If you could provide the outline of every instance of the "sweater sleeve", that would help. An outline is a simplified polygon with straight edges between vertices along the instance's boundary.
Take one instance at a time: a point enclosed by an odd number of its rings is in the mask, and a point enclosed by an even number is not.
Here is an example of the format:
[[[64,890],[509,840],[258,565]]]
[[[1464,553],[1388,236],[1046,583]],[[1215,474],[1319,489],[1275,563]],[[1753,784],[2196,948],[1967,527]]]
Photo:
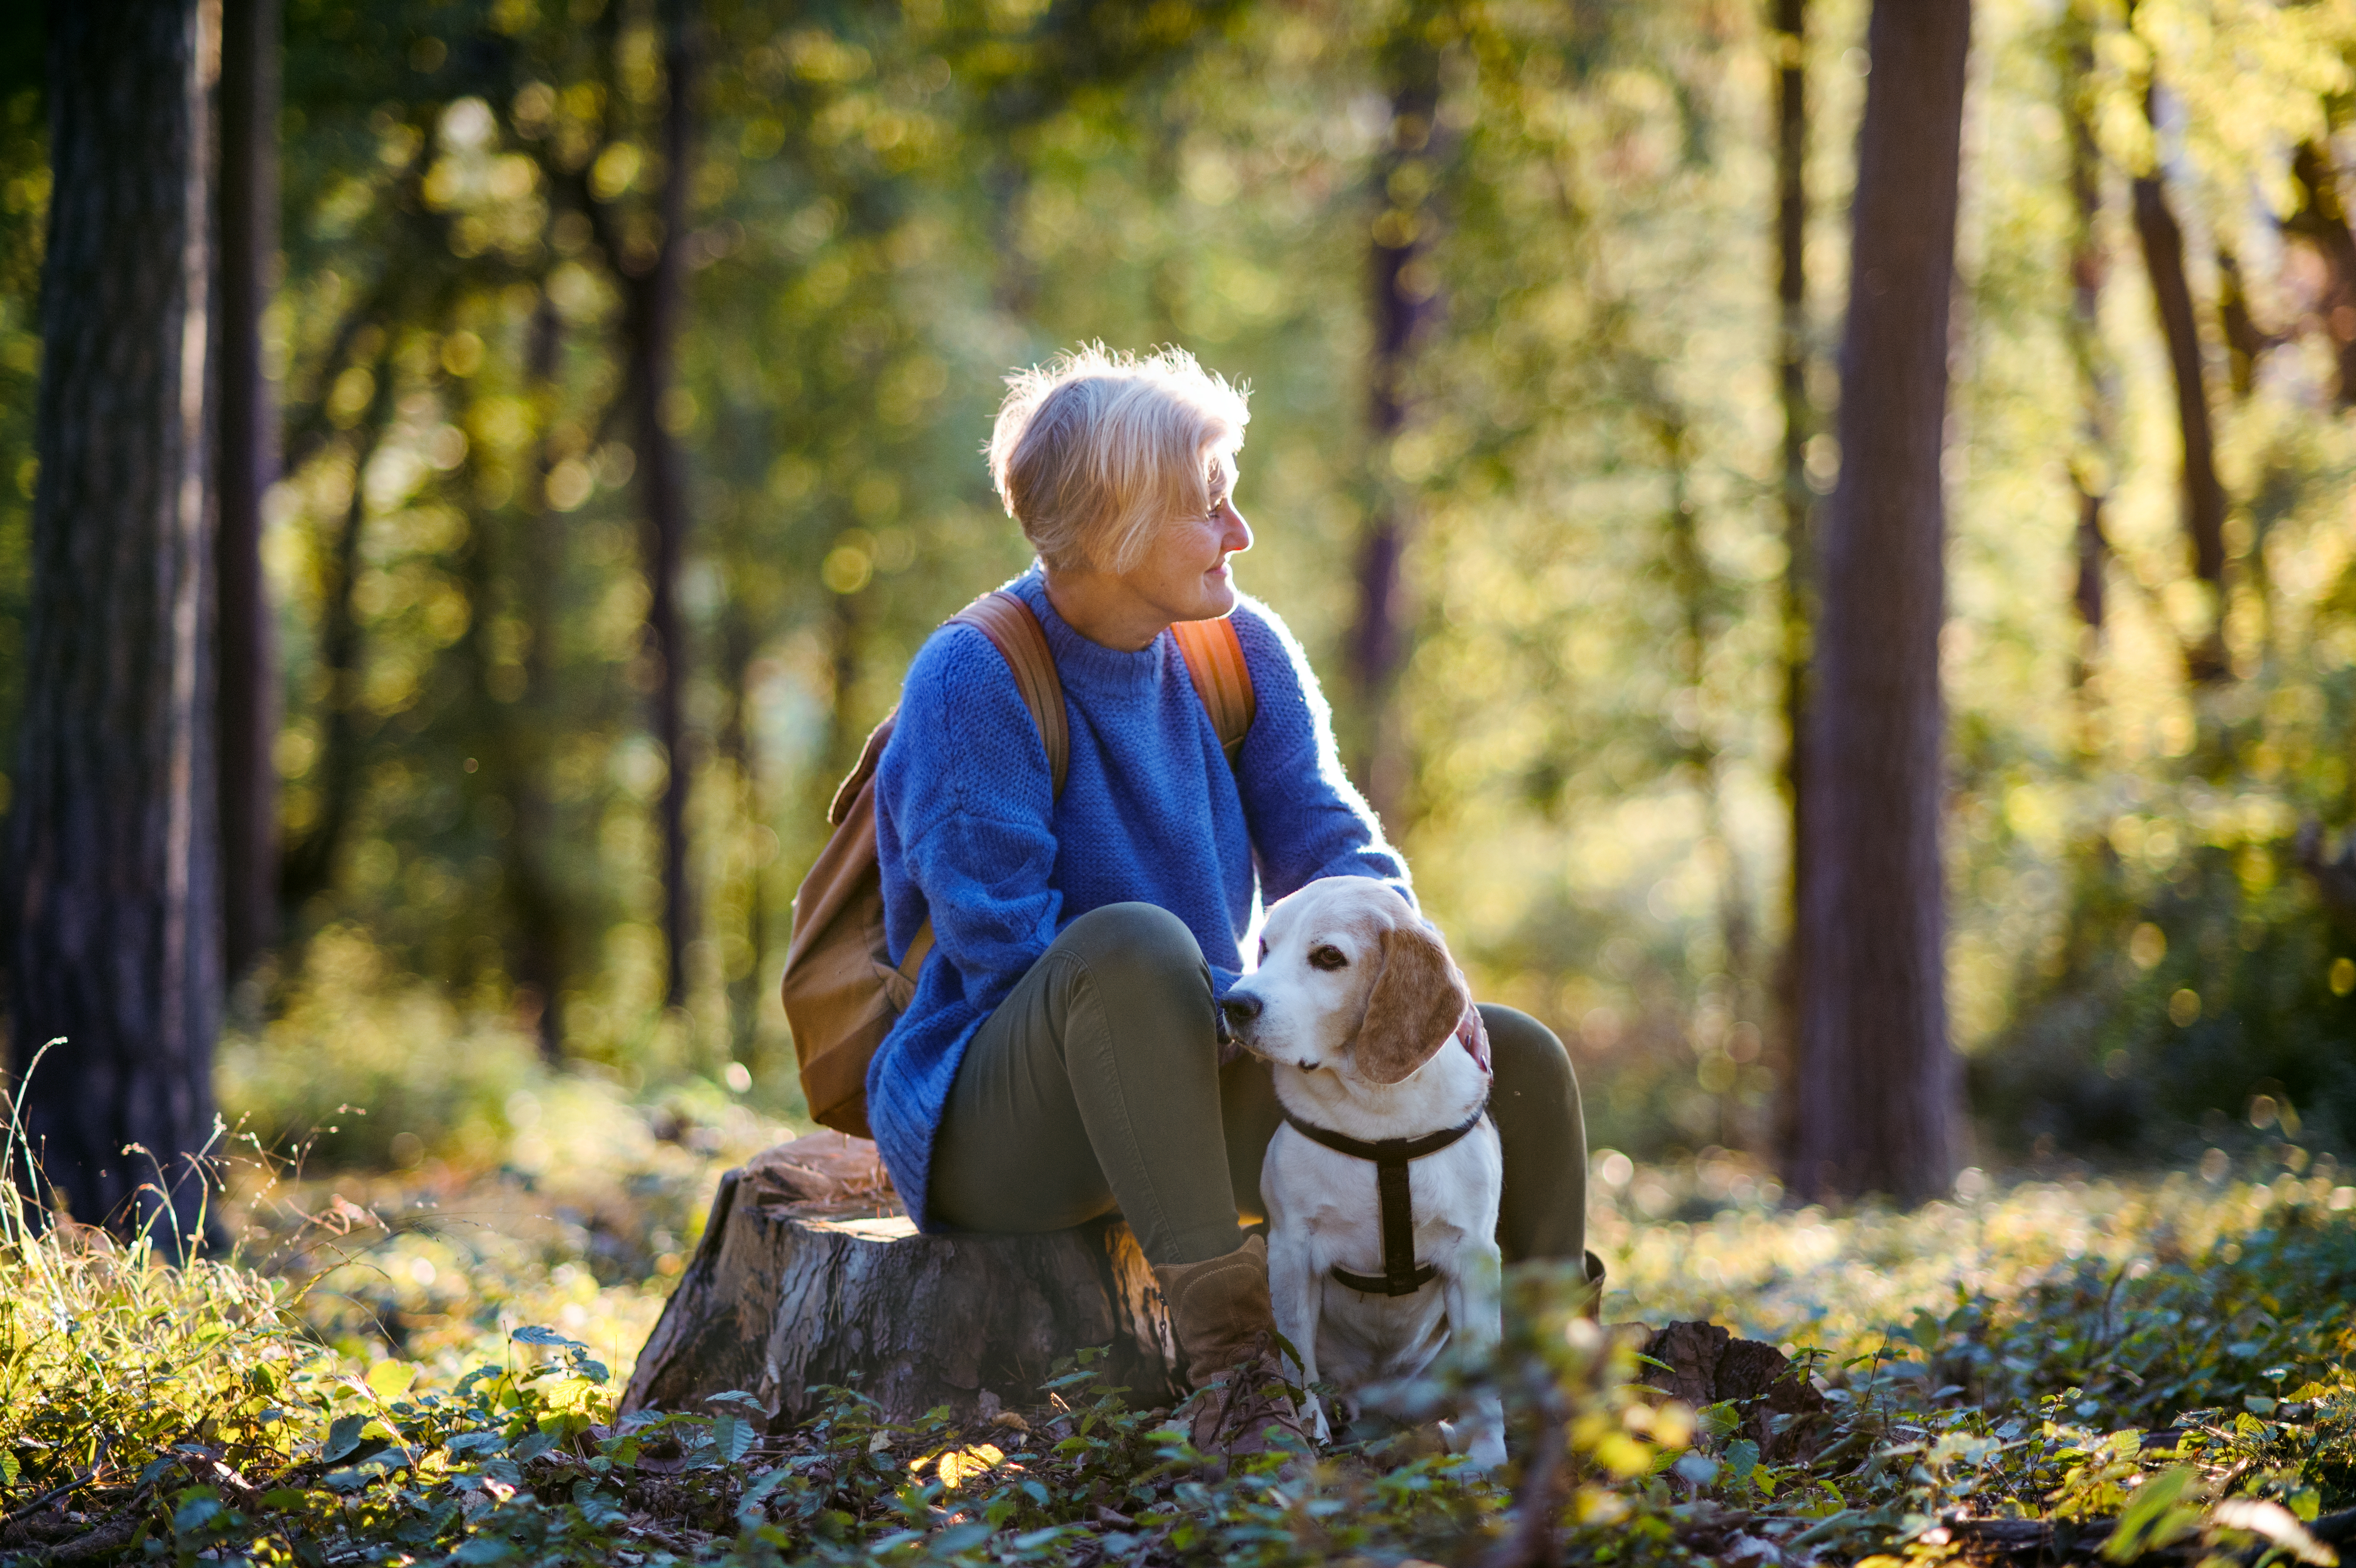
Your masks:
[[[899,715],[878,772],[879,850],[883,860],[888,941],[896,959],[929,916],[939,957],[953,972],[948,989],[966,1004],[985,1013],[998,1004],[1054,940],[1062,897],[1049,883],[1056,856],[1052,782],[1043,742],[1003,657],[979,629],[958,625],[936,635],[920,652],[905,681]]]
[[[1252,599],[1243,598],[1233,617],[1253,682],[1257,713],[1237,762],[1238,785],[1259,868],[1265,901],[1271,903],[1313,880],[1340,874],[1387,880],[1415,903],[1408,870],[1403,858],[1387,843],[1373,810],[1342,769],[1333,732],[1331,711],[1301,646],[1276,613]]]

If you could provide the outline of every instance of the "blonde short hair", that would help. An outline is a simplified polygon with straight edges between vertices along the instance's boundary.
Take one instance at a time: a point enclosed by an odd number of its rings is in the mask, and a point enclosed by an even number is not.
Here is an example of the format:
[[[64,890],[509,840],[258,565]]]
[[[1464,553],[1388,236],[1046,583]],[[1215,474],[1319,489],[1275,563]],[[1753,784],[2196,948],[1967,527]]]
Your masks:
[[[988,452],[991,477],[1001,500],[1047,567],[1129,571],[1141,561],[1159,528],[1178,517],[1208,513],[1215,489],[1233,483],[1233,453],[1242,445],[1248,391],[1202,368],[1189,352],[1170,347],[1141,358],[1094,343],[1010,377]]]

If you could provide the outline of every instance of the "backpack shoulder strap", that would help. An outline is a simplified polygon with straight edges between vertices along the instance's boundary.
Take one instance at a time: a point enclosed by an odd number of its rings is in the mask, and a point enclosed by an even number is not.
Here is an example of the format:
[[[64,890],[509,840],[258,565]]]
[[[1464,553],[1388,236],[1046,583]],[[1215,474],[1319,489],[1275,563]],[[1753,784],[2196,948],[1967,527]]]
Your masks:
[[[1230,617],[1176,623],[1171,627],[1199,697],[1208,713],[1232,766],[1256,716],[1256,696],[1239,637]]]
[[[997,648],[1013,674],[1019,692],[1039,731],[1049,763],[1055,794],[1060,795],[1068,769],[1069,741],[1067,720],[1058,673],[1044,631],[1029,605],[1014,594],[1000,590],[983,594],[943,623],[969,624],[984,633]]]

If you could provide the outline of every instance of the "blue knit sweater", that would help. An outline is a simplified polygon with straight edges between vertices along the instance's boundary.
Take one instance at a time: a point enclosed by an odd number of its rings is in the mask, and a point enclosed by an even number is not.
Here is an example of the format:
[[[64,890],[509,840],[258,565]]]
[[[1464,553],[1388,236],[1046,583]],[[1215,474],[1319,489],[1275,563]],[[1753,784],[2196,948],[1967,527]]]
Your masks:
[[[1408,892],[1408,870],[1337,762],[1329,710],[1299,645],[1270,610],[1244,598],[1233,617],[1256,691],[1256,718],[1232,770],[1170,633],[1140,652],[1112,650],[1081,636],[1055,613],[1036,569],[1009,585],[1037,614],[1058,667],[1070,726],[1066,786],[1055,796],[1043,743],[1003,657],[980,630],[955,624],[933,634],[906,675],[898,719],[877,771],[877,831],[888,940],[896,961],[929,915],[937,944],[923,964],[912,1002],[873,1059],[866,1083],[868,1120],[897,1189],[920,1226],[931,1229],[926,1188],[933,1146],[951,1086],[971,1036],[1070,921],[1108,903],[1144,901],[1178,914],[1198,941],[1221,995],[1237,980],[1258,889],[1269,902],[1323,875],[1384,878]]]

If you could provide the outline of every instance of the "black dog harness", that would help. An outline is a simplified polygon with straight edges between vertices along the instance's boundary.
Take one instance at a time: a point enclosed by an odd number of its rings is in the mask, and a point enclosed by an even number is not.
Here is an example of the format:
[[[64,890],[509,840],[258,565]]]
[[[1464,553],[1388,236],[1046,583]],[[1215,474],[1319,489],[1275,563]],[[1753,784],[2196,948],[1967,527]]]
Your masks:
[[[1328,1272],[1340,1284],[1362,1293],[1396,1296],[1410,1295],[1437,1276],[1435,1265],[1419,1265],[1415,1262],[1409,1163],[1448,1147],[1481,1124],[1488,1113],[1486,1099],[1470,1118],[1457,1126],[1416,1137],[1363,1141],[1302,1121],[1285,1109],[1283,1120],[1305,1136],[1329,1149],[1376,1164],[1385,1270],[1381,1276],[1358,1275],[1334,1264]]]

